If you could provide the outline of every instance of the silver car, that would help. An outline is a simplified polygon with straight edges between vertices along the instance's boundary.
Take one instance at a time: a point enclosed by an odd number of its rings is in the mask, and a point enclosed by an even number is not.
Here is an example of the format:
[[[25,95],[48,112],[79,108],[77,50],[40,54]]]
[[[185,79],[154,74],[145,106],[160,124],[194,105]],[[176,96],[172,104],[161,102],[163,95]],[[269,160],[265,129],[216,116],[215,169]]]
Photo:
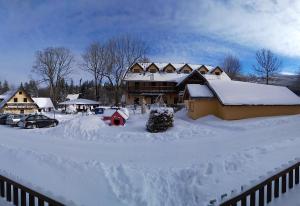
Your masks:
[[[12,126],[17,126],[19,121],[23,118],[25,117],[25,115],[21,115],[13,114],[11,116],[10,114],[6,121],[6,124]]]

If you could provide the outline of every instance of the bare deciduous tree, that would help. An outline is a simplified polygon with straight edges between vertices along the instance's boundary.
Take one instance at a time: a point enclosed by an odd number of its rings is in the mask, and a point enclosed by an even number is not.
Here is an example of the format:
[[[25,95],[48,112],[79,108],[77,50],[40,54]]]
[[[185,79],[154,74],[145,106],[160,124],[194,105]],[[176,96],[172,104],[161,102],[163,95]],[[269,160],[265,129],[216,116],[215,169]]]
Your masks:
[[[113,84],[115,88],[115,103],[118,104],[119,102],[119,95],[121,86],[121,81],[124,73],[126,72],[127,68],[135,63],[145,59],[147,48],[145,43],[139,39],[134,38],[130,36],[126,35],[121,37],[112,39],[108,42],[107,46],[108,54],[108,58],[109,60],[107,64],[107,69],[105,75],[112,86]]]
[[[74,58],[69,49],[61,47],[50,47],[40,51],[36,51],[36,58],[35,62],[33,66],[33,72],[40,76],[40,81],[48,84],[50,91],[50,96],[56,105],[58,99],[58,90],[60,83],[70,75],[72,71],[72,65]]]
[[[256,53],[256,58],[257,64],[252,66],[254,69],[258,74],[266,79],[266,84],[269,84],[269,77],[280,70],[281,63],[282,63],[280,59],[273,54],[270,50],[262,49],[258,51]]]
[[[84,63],[81,65],[83,70],[88,72],[92,75],[94,79],[95,95],[95,99],[99,101],[99,85],[101,85],[105,70],[106,70],[107,60],[108,60],[107,55],[107,50],[106,46],[102,45],[98,42],[94,42],[96,43],[93,43],[89,46],[88,47],[82,57]]]
[[[236,56],[230,55],[226,55],[221,64],[222,69],[228,74],[230,78],[234,79],[240,74],[242,69],[240,61]]]

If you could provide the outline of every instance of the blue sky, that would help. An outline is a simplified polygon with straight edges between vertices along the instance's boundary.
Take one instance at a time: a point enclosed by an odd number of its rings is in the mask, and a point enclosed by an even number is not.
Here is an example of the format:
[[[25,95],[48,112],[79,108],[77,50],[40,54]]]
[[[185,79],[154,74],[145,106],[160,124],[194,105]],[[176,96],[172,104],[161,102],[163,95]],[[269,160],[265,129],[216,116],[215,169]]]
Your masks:
[[[262,1],[248,0],[191,0],[187,1],[179,0],[154,0],[150,1],[126,0],[53,0],[44,1],[40,0],[0,0],[0,80],[6,79],[15,83],[25,81],[34,76],[30,72],[33,64],[35,51],[50,46],[63,46],[70,48],[79,63],[81,53],[88,44],[94,41],[104,41],[109,38],[124,34],[130,34],[138,37],[146,41],[149,47],[149,56],[152,61],[165,62],[183,62],[218,65],[225,54],[233,54],[240,58],[245,72],[250,72],[255,60],[255,51],[262,48],[269,48],[283,60],[282,72],[296,72],[300,65],[300,2],[296,0],[287,0],[283,1],[269,0]],[[91,78],[79,70],[74,76],[75,79],[81,76],[85,79]]]

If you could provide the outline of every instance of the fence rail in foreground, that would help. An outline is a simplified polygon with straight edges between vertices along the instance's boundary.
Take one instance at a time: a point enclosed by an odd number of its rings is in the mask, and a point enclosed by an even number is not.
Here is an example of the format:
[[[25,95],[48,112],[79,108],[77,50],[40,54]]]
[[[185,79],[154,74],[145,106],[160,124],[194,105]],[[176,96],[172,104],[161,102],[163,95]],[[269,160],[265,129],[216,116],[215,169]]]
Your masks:
[[[288,191],[287,188],[291,190],[294,186],[299,184],[299,172],[300,162],[298,162],[275,174],[256,185],[246,190],[234,197],[221,203],[220,206],[235,206],[239,205],[244,206],[265,206],[265,203],[271,203],[272,199],[277,198],[282,194],[286,193]]]
[[[19,205],[24,206],[43,206],[46,204],[50,206],[63,206],[65,205],[44,195],[32,190],[27,187],[20,184],[12,180],[1,175],[0,176],[0,197],[5,198],[6,198],[7,201],[12,203],[17,206]]]

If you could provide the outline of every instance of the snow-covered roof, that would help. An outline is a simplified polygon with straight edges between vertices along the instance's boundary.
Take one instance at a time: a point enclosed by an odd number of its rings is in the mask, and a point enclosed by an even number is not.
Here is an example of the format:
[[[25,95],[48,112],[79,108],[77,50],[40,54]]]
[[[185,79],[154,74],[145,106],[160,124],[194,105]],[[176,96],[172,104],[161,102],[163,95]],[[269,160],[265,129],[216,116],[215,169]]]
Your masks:
[[[217,79],[222,80],[231,80],[228,75],[224,72],[223,71],[220,75],[216,75],[210,72],[214,70],[214,67],[210,66],[211,65],[191,64],[184,64],[186,63],[178,64],[171,64],[176,70],[176,72],[171,73],[163,72],[163,70],[169,63],[138,63],[144,71],[145,72],[139,73],[135,73],[130,71],[130,67],[128,70],[125,74],[123,78],[123,80],[128,81],[147,81],[168,82],[172,82],[179,83],[185,79],[190,73],[189,74],[185,73],[179,73],[179,71],[183,66],[187,65],[192,68],[193,72],[203,66],[204,66],[210,71],[207,73],[201,75],[204,77],[208,80],[213,80]],[[152,64],[154,64],[159,68],[159,72],[154,73],[146,72],[147,68]]]
[[[209,81],[209,85],[214,91],[218,97],[221,102],[225,105],[300,105],[300,98],[286,87],[269,85],[253,83],[237,81]]]
[[[211,97],[213,97],[214,96],[212,92],[206,85],[194,84],[187,84],[186,88],[188,91],[190,96],[194,98]]]
[[[78,99],[80,94],[68,94],[66,98],[66,99],[71,100],[73,100]]]
[[[34,102],[38,105],[39,108],[54,108],[54,106],[52,100],[49,98],[40,97],[38,98],[32,98]]]
[[[75,100],[71,100],[59,103],[61,105],[99,105],[99,102],[87,99],[73,99]]]
[[[126,113],[126,110],[121,109],[117,109],[109,108],[110,109],[105,109],[103,115],[103,116],[107,117],[111,117],[115,112],[118,112],[126,121],[129,117],[129,113]]]
[[[16,94],[18,90],[10,90],[6,92],[3,94],[2,93],[0,100],[1,98],[0,107],[0,108],[4,107],[5,104]]]
[[[190,66],[193,70],[199,69],[201,66],[205,66],[209,71],[213,69],[214,69],[214,67],[210,65],[196,64],[179,63],[154,63],[150,62],[152,63],[138,63],[136,64],[140,65],[143,69],[145,72],[147,68],[152,64],[153,64],[158,67],[161,72],[166,66],[170,64],[171,65],[177,70],[175,71],[178,71],[183,67],[186,65]]]

